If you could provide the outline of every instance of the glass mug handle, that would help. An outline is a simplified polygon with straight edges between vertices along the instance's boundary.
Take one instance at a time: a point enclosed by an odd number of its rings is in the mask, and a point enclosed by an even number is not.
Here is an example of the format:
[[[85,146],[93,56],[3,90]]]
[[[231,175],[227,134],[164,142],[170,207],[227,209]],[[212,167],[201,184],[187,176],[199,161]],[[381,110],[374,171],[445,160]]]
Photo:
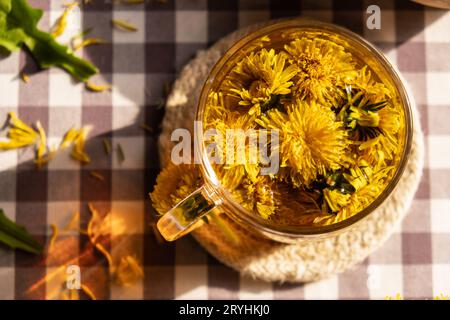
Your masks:
[[[204,186],[203,186],[196,190],[170,210],[163,215],[157,222],[157,227],[162,236],[168,241],[173,241],[181,237],[190,232],[198,226],[197,222],[209,212],[218,205],[212,200]]]

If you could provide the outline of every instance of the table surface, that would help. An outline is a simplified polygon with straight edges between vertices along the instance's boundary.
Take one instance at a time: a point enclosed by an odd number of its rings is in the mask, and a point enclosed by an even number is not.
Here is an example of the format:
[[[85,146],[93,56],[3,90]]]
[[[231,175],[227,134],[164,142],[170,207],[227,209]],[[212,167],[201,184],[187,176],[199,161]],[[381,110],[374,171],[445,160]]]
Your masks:
[[[56,144],[70,127],[91,124],[93,129],[87,148],[93,162],[83,167],[61,154],[45,168],[36,171],[32,162],[33,154],[31,150],[0,152],[0,205],[11,218],[24,225],[41,241],[48,241],[51,234],[50,223],[63,227],[75,211],[81,211],[82,222],[89,218],[86,203],[92,202],[100,212],[110,211],[115,216],[125,218],[133,227],[128,228],[125,236],[134,243],[135,254],[144,264],[144,278],[130,287],[120,287],[107,280],[101,283],[99,298],[169,299],[174,298],[210,299],[225,298],[284,299],[383,298],[400,294],[403,298],[429,298],[450,293],[450,125],[450,12],[426,8],[408,1],[257,1],[246,0],[208,1],[204,0],[150,1],[144,5],[133,6],[113,5],[107,1],[94,0],[72,16],[69,29],[60,39],[64,43],[72,34],[93,26],[91,35],[107,40],[109,44],[87,48],[81,53],[97,65],[101,72],[94,80],[114,83],[113,92],[89,93],[61,70],[38,71],[31,58],[23,53],[15,53],[0,60],[0,119],[6,119],[8,111],[16,111],[28,124],[40,120],[48,132],[50,144]],[[420,112],[422,126],[426,137],[426,157],[423,177],[409,214],[395,234],[376,252],[353,270],[320,282],[305,285],[271,284],[246,278],[218,262],[199,247],[190,236],[171,244],[158,244],[148,225],[153,211],[148,200],[148,192],[152,189],[159,167],[156,146],[158,128],[164,113],[161,102],[165,95],[164,88],[199,49],[206,48],[225,35],[241,27],[257,22],[287,16],[307,16],[342,25],[362,35],[382,49],[398,68],[411,87]],[[0,299],[29,298],[27,289],[59,265],[34,256],[0,247]],[[32,4],[46,10],[40,26],[47,31],[61,13],[63,1],[47,1],[31,0]],[[381,30],[369,30],[365,27],[366,9],[372,3],[381,7]],[[127,159],[121,164],[113,153],[106,157],[100,144],[105,137],[122,146]],[[112,17],[127,20],[138,26],[138,32],[126,33],[111,29],[110,21]],[[104,267],[98,258],[81,262],[82,274]],[[34,290],[32,298],[52,298],[52,287],[48,283]],[[71,235],[77,239],[74,251],[81,252],[87,240],[76,233]],[[17,78],[21,69],[32,76],[27,84]],[[93,169],[106,176],[104,182],[94,179],[89,175]],[[144,132],[138,125],[145,122],[155,128],[155,133]],[[116,244],[111,241],[113,252]]]

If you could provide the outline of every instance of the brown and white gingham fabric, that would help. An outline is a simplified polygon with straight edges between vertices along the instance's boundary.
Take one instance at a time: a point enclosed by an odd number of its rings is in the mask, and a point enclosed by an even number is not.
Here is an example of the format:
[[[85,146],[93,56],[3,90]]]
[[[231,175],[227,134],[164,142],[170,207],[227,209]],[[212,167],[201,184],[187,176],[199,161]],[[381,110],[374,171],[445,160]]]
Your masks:
[[[166,1],[150,0],[144,5],[126,6],[103,0],[93,0],[71,19],[69,33],[93,27],[92,35],[107,40],[110,44],[85,48],[82,54],[96,64],[102,72],[95,80],[114,83],[113,92],[89,93],[60,70],[37,72],[30,58],[23,53],[16,53],[0,59],[0,119],[5,119],[8,111],[16,111],[22,119],[30,123],[40,120],[48,132],[51,144],[57,144],[66,130],[73,126],[93,124],[88,150],[93,163],[82,167],[65,155],[58,156],[48,167],[36,170],[32,162],[33,152],[21,150],[0,153],[0,205],[11,218],[24,225],[41,241],[48,241],[51,222],[62,228],[70,219],[73,212],[80,210],[83,222],[89,217],[85,204],[91,202],[101,211],[121,215],[139,227],[126,231],[139,245],[138,256],[143,260],[145,278],[132,287],[122,288],[106,282],[103,289],[105,298],[162,299],[184,298],[201,299],[312,299],[373,299],[400,294],[405,298],[429,299],[441,294],[450,296],[450,125],[450,12],[423,7],[410,1],[354,1],[310,0],[306,1],[232,0],[170,0]],[[158,245],[148,226],[152,210],[147,195],[152,189],[159,168],[156,144],[158,128],[164,113],[161,103],[165,85],[173,80],[185,63],[194,56],[197,50],[205,48],[233,30],[257,22],[288,16],[307,16],[342,25],[360,34],[381,48],[397,66],[411,87],[419,109],[426,138],[426,163],[422,181],[408,216],[400,228],[382,248],[353,270],[320,282],[303,285],[269,284],[245,278],[218,262],[204,251],[189,236],[175,243]],[[35,266],[40,258],[0,247],[0,299],[25,299],[25,289],[56,266]],[[31,4],[46,10],[40,27],[47,30],[61,13],[64,0],[30,0]],[[381,30],[369,30],[365,27],[366,7],[372,4],[380,5],[382,18]],[[114,153],[106,157],[102,148],[102,138],[110,138],[114,147],[120,142],[127,158],[120,164]],[[111,29],[111,18],[126,19],[139,27],[139,32],[126,33]],[[101,172],[106,178],[105,183],[94,179],[88,173],[93,170]],[[17,77],[22,69],[32,77],[27,85]],[[139,124],[145,122],[155,128],[153,134],[139,129]],[[38,293],[37,298],[50,297],[45,286]],[[60,41],[68,41],[69,36],[63,36]],[[80,237],[80,249],[85,241]]]

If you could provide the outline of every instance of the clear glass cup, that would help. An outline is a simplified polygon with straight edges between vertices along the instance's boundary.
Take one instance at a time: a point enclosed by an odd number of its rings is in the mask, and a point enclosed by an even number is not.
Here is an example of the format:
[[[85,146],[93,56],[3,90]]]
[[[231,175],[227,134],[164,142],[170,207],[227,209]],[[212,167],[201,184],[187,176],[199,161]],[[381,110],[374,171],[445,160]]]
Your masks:
[[[401,134],[400,140],[403,147],[401,154],[399,154],[395,172],[387,186],[371,204],[358,213],[347,219],[338,223],[322,226],[295,226],[275,225],[269,220],[264,220],[254,213],[249,211],[233,199],[232,195],[221,185],[208,157],[205,142],[202,136],[202,128],[194,128],[195,138],[194,142],[196,155],[202,161],[199,165],[203,180],[203,186],[198,189],[161,217],[156,225],[165,240],[172,241],[190,232],[200,225],[203,217],[213,211],[220,211],[227,215],[227,219],[237,224],[241,227],[275,241],[285,243],[294,243],[302,240],[320,237],[332,236],[345,230],[361,221],[383,203],[393,191],[402,175],[411,149],[413,128],[411,108],[411,101],[399,75],[397,71],[380,51],[360,36],[342,27],[310,19],[298,18],[280,21],[261,28],[247,35],[232,46],[221,58],[212,69],[202,89],[198,104],[196,115],[196,121],[203,121],[206,103],[209,92],[221,83],[224,77],[243,53],[253,50],[249,44],[264,36],[268,35],[275,40],[270,43],[271,48],[277,46],[277,38],[282,44],[283,34],[287,34],[297,31],[318,31],[333,34],[333,39],[342,44],[358,59],[372,69],[384,83],[392,86],[396,92],[403,109],[404,130]]]

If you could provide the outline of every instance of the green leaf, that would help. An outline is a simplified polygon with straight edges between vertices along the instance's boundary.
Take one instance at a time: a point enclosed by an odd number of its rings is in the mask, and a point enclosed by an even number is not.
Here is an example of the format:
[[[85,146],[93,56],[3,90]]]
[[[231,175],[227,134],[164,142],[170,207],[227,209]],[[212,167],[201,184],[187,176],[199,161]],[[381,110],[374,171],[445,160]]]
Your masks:
[[[24,45],[28,48],[38,62],[41,68],[48,68],[55,66],[64,69],[71,74],[78,80],[82,81],[86,81],[93,75],[98,73],[98,69],[90,63],[82,59],[75,56],[68,47],[60,44],[48,33],[38,30],[37,25],[43,14],[42,10],[33,8],[28,4],[26,0],[0,0],[0,46],[11,52],[19,49]]]
[[[0,209],[0,242],[14,249],[20,249],[31,253],[38,254],[42,252],[43,246],[33,239],[26,229],[22,226],[18,225],[7,217],[2,209]]]

